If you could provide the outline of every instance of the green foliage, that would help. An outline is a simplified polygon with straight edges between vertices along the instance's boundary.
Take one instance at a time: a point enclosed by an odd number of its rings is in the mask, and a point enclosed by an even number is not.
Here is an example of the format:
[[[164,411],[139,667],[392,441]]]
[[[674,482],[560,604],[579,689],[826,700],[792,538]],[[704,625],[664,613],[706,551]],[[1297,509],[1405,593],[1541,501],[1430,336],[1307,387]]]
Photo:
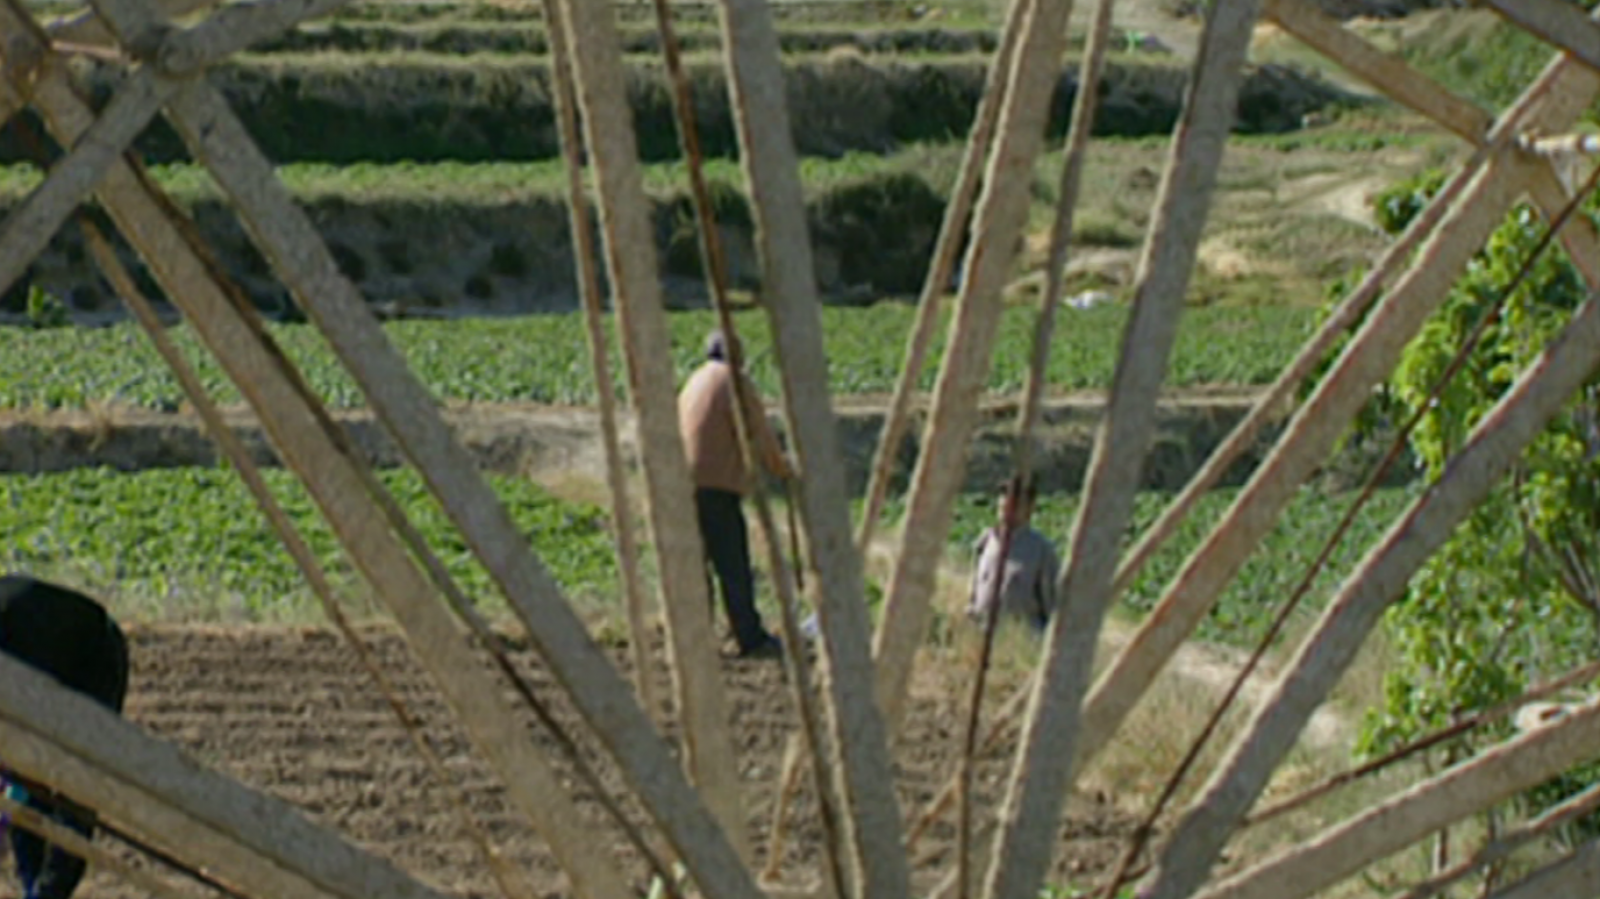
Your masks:
[[[68,570],[93,582],[143,597],[169,597],[176,606],[224,608],[250,620],[281,618],[310,597],[303,578],[235,472],[224,468],[183,468],[127,473],[106,469],[84,469],[58,474],[0,476],[0,570]],[[520,530],[568,593],[585,598],[613,592],[617,567],[605,515],[600,508],[557,500],[526,480],[491,476],[490,480]],[[414,471],[386,471],[379,475],[469,596],[479,599],[494,595],[491,583]],[[336,540],[299,482],[282,469],[262,472],[272,490],[317,557],[337,580],[354,578]]]
[[[289,620],[307,613],[311,599],[303,578],[236,475],[226,468],[185,468],[126,473],[104,468],[40,475],[0,475],[0,570],[60,571],[126,595],[170,602],[152,614],[229,614],[252,620]],[[523,478],[489,476],[490,482],[530,545],[570,596],[614,609],[618,573],[605,509],[556,499]],[[1283,521],[1227,591],[1200,630],[1202,638],[1240,645],[1252,644],[1328,535],[1345,504],[1308,490],[1295,500]],[[495,597],[491,582],[417,476],[407,469],[381,472],[380,477],[472,598]],[[1237,493],[1226,489],[1210,495],[1165,550],[1157,554],[1124,599],[1129,609],[1144,612]],[[359,582],[305,490],[287,471],[266,470],[267,482],[310,547],[338,581]],[[1319,603],[1342,572],[1413,495],[1404,489],[1381,492],[1364,512],[1327,575],[1316,583],[1311,605]],[[961,501],[949,540],[952,561],[966,562],[973,538],[995,520],[991,497],[968,494]],[[1055,540],[1065,541],[1078,500],[1070,495],[1041,496],[1034,524]],[[1134,526],[1146,527],[1170,497],[1149,492],[1139,496]]]
[[[1436,556],[1423,566],[1386,617],[1397,661],[1386,679],[1384,707],[1369,713],[1360,747],[1366,754],[1377,754],[1511,697],[1594,656],[1596,648],[1597,597],[1585,590],[1564,589],[1563,576],[1580,583],[1594,572],[1595,530],[1600,523],[1600,439],[1595,416],[1600,382],[1592,381],[1535,439],[1507,481],[1497,485]],[[1567,322],[1587,292],[1571,262],[1554,246],[1541,256],[1439,397],[1429,395],[1473,330],[1490,314],[1547,227],[1534,209],[1516,208],[1472,261],[1444,304],[1406,351],[1389,385],[1394,399],[1407,414],[1423,411],[1410,445],[1431,479],[1439,476],[1476,426]],[[1440,177],[1430,176],[1397,187],[1378,202],[1383,223],[1392,232],[1400,231],[1440,187]],[[1441,750],[1445,761],[1458,760],[1507,733],[1503,726],[1472,734]],[[1541,807],[1566,793],[1549,787],[1526,798]]]
[[[596,401],[581,314],[500,319],[392,322],[383,327],[425,385],[440,399],[483,402],[520,401],[586,406]],[[184,399],[175,381],[136,324],[41,331],[0,328],[0,406],[28,408],[83,407],[96,401],[161,409],[176,409]],[[1313,312],[1301,308],[1193,309],[1184,314],[1170,378],[1172,385],[1257,384],[1269,382],[1305,337]],[[833,391],[846,394],[890,392],[894,388],[915,311],[911,306],[886,303],[859,309],[825,307],[822,314]],[[1071,312],[1058,328],[1049,381],[1057,389],[1102,389],[1109,383],[1127,310],[1122,306]],[[274,323],[269,330],[324,400],[337,407],[364,406],[363,397],[312,326]],[[1034,316],[1030,309],[1016,308],[1004,313],[990,389],[1016,391],[1024,384]],[[777,396],[780,384],[765,313],[748,311],[737,316],[756,382],[768,396]],[[680,379],[698,363],[704,336],[715,324],[710,312],[685,312],[670,316],[674,359]],[[187,327],[178,326],[168,332],[222,403],[240,402],[237,391]],[[931,389],[938,370],[932,360],[923,372],[922,387]],[[613,344],[612,356],[621,385],[620,355]],[[938,359],[943,341],[937,341],[929,360]]]
[[[29,287],[26,300],[26,316],[31,326],[36,329],[58,328],[68,326],[70,322],[66,307],[58,298],[35,285]]]

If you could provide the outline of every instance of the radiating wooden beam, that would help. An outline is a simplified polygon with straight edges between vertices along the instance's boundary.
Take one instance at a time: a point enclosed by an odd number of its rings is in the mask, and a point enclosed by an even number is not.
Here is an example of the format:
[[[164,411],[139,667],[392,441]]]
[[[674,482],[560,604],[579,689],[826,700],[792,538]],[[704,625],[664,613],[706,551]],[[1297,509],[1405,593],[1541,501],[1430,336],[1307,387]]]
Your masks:
[[[739,135],[742,162],[753,207],[761,266],[763,304],[769,316],[781,377],[790,438],[799,461],[798,499],[810,553],[793,564],[810,567],[825,674],[823,690],[844,814],[842,822],[859,866],[860,895],[890,899],[907,895],[909,880],[885,725],[872,693],[859,687],[874,680],[862,558],[852,538],[849,501],[829,388],[828,368],[803,189],[791,132],[778,38],[766,0],[722,0],[722,15],[730,94]]]
[[[1260,7],[1258,0],[1238,0],[1210,8],[1136,278],[1136,289],[1103,423],[1099,430],[1058,591],[1062,602],[1049,630],[1046,650],[1025,715],[1017,759],[1000,815],[1001,824],[985,895],[991,899],[1024,899],[1038,895],[1055,852],[1062,806],[1073,782],[1082,697],[1088,686],[1103,619],[1114,598],[1113,583],[1123,540],[1155,428],[1156,409],[1222,157],[1231,130],[1250,39]]]
[[[46,174],[44,181],[7,215],[0,227],[0,294],[9,289],[56,235],[71,214],[87,199],[107,168],[147,126],[176,85],[170,82],[157,82],[150,70],[140,69],[126,78],[90,128]]]
[[[1460,97],[1413,68],[1397,55],[1378,49],[1306,0],[1265,0],[1262,13],[1284,30],[1393,100],[1418,112],[1474,143],[1480,142],[1492,124],[1491,116],[1471,102]]]
[[[1327,456],[1377,384],[1391,373],[1407,343],[1444,299],[1463,267],[1485,242],[1529,183],[1531,168],[1521,156],[1502,150],[1484,170],[1458,172],[1447,192],[1459,197],[1419,252],[1415,263],[1373,310],[1312,393],[1291,418],[1283,433],[1217,524],[1183,564],[1143,623],[1098,679],[1085,712],[1083,763],[1105,745],[1249,556],[1255,551],[1303,482]],[[1577,66],[1557,62],[1493,131],[1491,144],[1503,148],[1527,126],[1565,129],[1579,116],[1600,86],[1600,81]]]
[[[697,797],[680,776],[656,788],[645,804],[653,815],[693,815],[681,826],[668,829],[668,837],[706,893],[723,896],[753,896],[757,887],[743,863],[752,859],[738,783],[739,771],[728,733],[728,712],[716,663],[704,547],[694,519],[694,490],[676,414],[675,380],[668,325],[657,278],[656,252],[625,84],[626,77],[612,9],[598,4],[562,0],[582,121],[598,204],[608,272],[626,365],[645,478],[648,514],[661,583],[668,651],[678,701],[686,765],[701,794]],[[667,790],[688,793],[679,799],[668,798]]]
[[[1443,474],[1378,543],[1337,592],[1290,663],[1214,773],[1177,823],[1146,881],[1136,890],[1137,899],[1175,899],[1192,896],[1208,875],[1220,851],[1300,735],[1310,717],[1345,672],[1387,606],[1402,593],[1419,567],[1444,544],[1459,523],[1482,502],[1525,450],[1600,363],[1600,299],[1592,294],[1558,335],[1473,430],[1463,449],[1452,457]],[[1537,752],[1522,760],[1513,753],[1513,763],[1537,764]]]
[[[1416,785],[1199,893],[1194,899],[1286,899],[1317,894],[1363,868],[1481,810],[1542,783],[1594,756],[1594,747],[1600,743],[1600,701],[1591,701],[1547,726],[1484,751]]]
[[[248,894],[263,897],[296,896],[354,899],[382,896],[397,899],[443,899],[443,895],[404,874],[388,862],[350,844],[337,833],[307,820],[290,805],[211,771],[117,715],[11,656],[0,652],[0,756],[21,777],[50,786],[196,869],[203,869]]]
[[[544,834],[580,894],[595,897],[620,896],[625,889],[614,862],[601,857],[598,840],[582,825],[569,795],[502,698],[502,687],[487,672],[438,598],[436,590],[392,531],[367,490],[356,459],[325,413],[320,416],[308,389],[285,372],[282,356],[268,347],[255,314],[234,304],[137,174],[119,159],[96,188],[96,196],[121,231],[145,259],[153,274],[252,406],[277,451],[302,477],[323,513],[380,599],[389,605],[470,734],[503,777],[515,806]],[[49,69],[34,91],[34,103],[58,139],[69,145],[89,128],[94,116],[60,71]],[[12,8],[0,3],[0,33],[16,33]]]

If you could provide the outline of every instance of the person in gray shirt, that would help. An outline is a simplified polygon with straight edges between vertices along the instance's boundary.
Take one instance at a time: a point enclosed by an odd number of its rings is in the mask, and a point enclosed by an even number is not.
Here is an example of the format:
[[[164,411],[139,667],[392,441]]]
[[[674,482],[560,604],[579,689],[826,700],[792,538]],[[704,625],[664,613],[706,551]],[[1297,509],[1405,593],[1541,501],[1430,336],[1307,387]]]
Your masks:
[[[1037,497],[1037,486],[1030,480],[1023,485],[1014,477],[1005,492],[1018,497],[1018,506],[1013,512],[1014,525],[1008,552],[1002,564],[1000,556],[1000,527],[990,527],[974,544],[975,561],[967,613],[970,619],[981,622],[987,618],[990,600],[997,599],[1001,616],[1021,618],[1041,631],[1047,627],[1056,605],[1056,587],[1060,566],[1058,550],[1052,541],[1030,525]],[[997,596],[993,586],[999,577],[1000,588]]]

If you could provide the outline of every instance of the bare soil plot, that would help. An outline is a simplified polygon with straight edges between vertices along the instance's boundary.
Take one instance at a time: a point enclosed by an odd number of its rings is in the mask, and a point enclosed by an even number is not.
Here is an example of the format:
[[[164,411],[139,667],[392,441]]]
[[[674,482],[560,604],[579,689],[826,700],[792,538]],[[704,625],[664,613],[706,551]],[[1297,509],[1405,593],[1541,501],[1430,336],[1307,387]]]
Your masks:
[[[311,817],[456,896],[499,896],[485,864],[461,832],[450,802],[340,636],[325,629],[225,629],[164,626],[137,629],[132,635],[134,672],[127,715],[139,725],[177,744],[198,760],[299,807]],[[529,874],[537,896],[567,896],[563,879],[541,841],[518,827],[488,769],[472,757],[446,706],[394,631],[363,630],[410,710],[428,723],[432,739],[465,802],[509,858]],[[729,660],[723,664],[752,833],[762,833],[768,822],[784,745],[796,724],[779,663]],[[899,762],[902,809],[921,807],[953,769],[962,720],[954,698],[923,696],[915,703]],[[1056,882],[1082,882],[1114,865],[1131,822],[1104,796],[1073,800],[1063,830]],[[812,822],[800,820],[786,866],[787,880],[813,876],[820,833]],[[105,873],[94,873],[79,894],[87,899],[121,899],[142,894]],[[993,760],[978,771],[980,801],[991,808],[1002,768]],[[528,651],[514,657],[536,691],[548,695],[548,680]],[[647,872],[613,826],[618,861],[642,882]],[[591,793],[579,789],[579,806],[590,823],[603,827],[604,812]],[[953,829],[945,824],[924,839],[923,850],[953,845]],[[531,722],[528,726],[547,753],[558,755],[555,743]],[[570,725],[576,717],[559,704],[556,715]],[[614,660],[625,667],[626,654],[618,648]],[[924,883],[934,873],[924,866]]]

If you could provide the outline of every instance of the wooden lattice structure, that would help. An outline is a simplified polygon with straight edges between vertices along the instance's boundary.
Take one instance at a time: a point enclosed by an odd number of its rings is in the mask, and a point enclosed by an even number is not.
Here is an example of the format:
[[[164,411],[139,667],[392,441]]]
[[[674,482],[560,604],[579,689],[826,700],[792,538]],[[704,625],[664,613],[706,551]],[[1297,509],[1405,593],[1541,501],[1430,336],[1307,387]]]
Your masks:
[[[164,115],[223,190],[264,257],[354,375],[369,403],[503,592],[537,652],[649,819],[637,850],[681,863],[698,894],[725,899],[794,892],[888,899],[912,894],[905,824],[893,790],[893,746],[991,355],[1005,280],[1022,227],[1072,0],[1013,2],[929,277],[931,295],[947,284],[964,231],[969,237],[950,335],[914,476],[883,623],[873,635],[834,433],[816,291],[771,13],[764,0],[722,0],[721,13],[744,167],[758,223],[765,300],[783,373],[784,410],[801,473],[795,498],[805,533],[804,581],[821,619],[819,674],[790,654],[808,741],[786,778],[811,754],[833,839],[814,885],[773,885],[760,879],[744,822],[722,688],[713,667],[698,535],[675,520],[693,502],[675,419],[665,320],[610,4],[547,0],[575,201],[584,197],[576,145],[586,145],[604,248],[580,246],[589,312],[599,311],[596,265],[607,265],[639,432],[653,546],[659,565],[683,751],[677,759],[630,684],[604,656],[349,282],[219,93],[200,75],[236,51],[340,7],[346,0],[262,0],[211,10],[196,0],[96,0],[81,18],[45,31],[16,0],[0,3],[5,115],[32,108],[65,152],[41,186],[0,226],[0,282],[10,284],[82,203],[96,201],[232,379],[434,678],[531,831],[548,843],[578,896],[607,899],[633,893],[574,812],[573,798],[521,727],[496,672],[481,662],[496,640],[205,250],[194,230],[125,151],[156,115]],[[1527,196],[1554,217],[1572,198],[1552,155],[1589,145],[1560,137],[1600,92],[1600,24],[1565,0],[1484,0],[1559,52],[1513,107],[1492,113],[1451,94],[1300,0],[1218,0],[1211,5],[1138,271],[1134,305],[1063,576],[1065,604],[1031,687],[1009,706],[1023,717],[1022,736],[980,890],[996,899],[1036,896],[1053,853],[1064,798],[1086,761],[1102,749],[1315,468],[1512,204]],[[1473,153],[1135,548],[1119,554],[1191,270],[1229,132],[1252,27],[1262,17],[1472,144]],[[1433,832],[1583,761],[1600,745],[1600,703],[1592,703],[1410,788],[1280,855],[1217,879],[1218,857],[1388,604],[1600,360],[1600,305],[1592,298],[1461,449],[1452,465],[1350,574],[1197,797],[1158,844],[1136,894],[1144,899],[1309,896]],[[118,827],[248,896],[422,897],[438,893],[279,803],[212,772],[8,659],[0,658],[0,757],[22,774],[87,801]],[[1357,320],[1356,334],[1298,408],[1229,511],[1185,564],[1137,635],[1094,681],[1089,667],[1107,608],[1155,547]],[[324,599],[332,592],[104,239],[90,236],[102,269],[192,391],[191,398]],[[96,110],[74,89],[56,42],[121,51],[130,69],[109,103]],[[1600,846],[1589,845],[1496,896],[1561,896],[1592,892]],[[1583,219],[1560,234],[1591,287],[1600,289],[1600,235]],[[1115,0],[1100,0],[1082,83],[1094,84]],[[1067,165],[1082,156],[1095,91],[1082,90]],[[612,410],[605,427],[619,509],[628,508]],[[793,582],[774,556],[791,639]],[[587,241],[585,203],[573,202],[575,233]],[[637,552],[624,527],[621,551],[632,574]],[[907,390],[900,391],[888,434],[903,421]],[[1069,228],[1075,174],[1063,181]]]

